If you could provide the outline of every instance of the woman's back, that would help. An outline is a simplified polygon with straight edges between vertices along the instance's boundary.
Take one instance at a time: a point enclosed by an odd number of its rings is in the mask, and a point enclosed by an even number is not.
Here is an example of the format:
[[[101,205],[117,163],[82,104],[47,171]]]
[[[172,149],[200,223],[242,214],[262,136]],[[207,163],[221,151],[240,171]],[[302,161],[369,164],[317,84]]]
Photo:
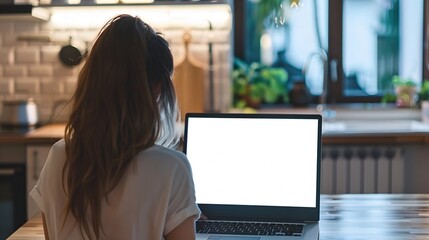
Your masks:
[[[150,26],[139,18],[128,15],[120,15],[109,20],[101,30],[91,47],[78,78],[76,90],[71,99],[71,111],[66,127],[64,139],[56,144],[53,148],[37,185],[31,194],[42,211],[42,215],[51,239],[146,239],[150,240],[163,239],[195,239],[194,222],[199,213],[196,203],[191,171],[185,155],[174,150],[180,139],[180,116],[175,92],[171,77],[174,69],[173,58],[168,42]]]
[[[127,170],[124,177],[109,195],[107,201],[103,201],[101,216],[104,233],[100,238],[104,239],[163,239],[164,235],[172,230],[187,217],[200,214],[195,202],[190,166],[184,154],[179,152],[156,145],[139,153],[135,161]],[[42,180],[38,183],[37,190],[32,192],[32,196],[36,199],[43,195],[42,201],[45,208],[45,214],[51,239],[81,239],[79,228],[75,224],[73,216],[69,215],[63,230],[61,225],[66,198],[61,182],[62,176],[62,170],[65,160],[65,143],[62,139],[53,146],[44,169],[41,175]]]

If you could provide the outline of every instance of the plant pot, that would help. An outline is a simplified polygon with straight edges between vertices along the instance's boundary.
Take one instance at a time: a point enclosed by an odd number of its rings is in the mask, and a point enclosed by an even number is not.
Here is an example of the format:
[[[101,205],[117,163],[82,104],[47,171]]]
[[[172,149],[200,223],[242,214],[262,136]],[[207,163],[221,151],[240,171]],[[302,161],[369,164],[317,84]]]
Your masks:
[[[248,95],[245,97],[246,105],[249,107],[256,109],[260,108],[261,104],[261,100],[255,99]]]
[[[422,122],[429,124],[429,100],[425,100],[421,102],[421,108]]]
[[[411,107],[415,106],[416,101],[417,91],[415,86],[398,86],[395,88],[396,100],[396,106],[399,107]]]
[[[306,85],[304,80],[299,80],[301,81],[295,81],[294,85],[289,93],[289,99],[293,106],[298,107],[305,107],[309,105],[311,103],[312,97],[311,93],[309,89]]]

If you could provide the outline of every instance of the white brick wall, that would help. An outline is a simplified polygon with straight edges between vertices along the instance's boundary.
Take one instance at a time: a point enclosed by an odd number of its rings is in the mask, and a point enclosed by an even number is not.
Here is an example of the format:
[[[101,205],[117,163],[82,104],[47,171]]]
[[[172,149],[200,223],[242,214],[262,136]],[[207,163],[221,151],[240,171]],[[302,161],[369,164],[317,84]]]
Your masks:
[[[57,45],[55,46],[45,46],[41,47],[41,63],[43,64],[50,63],[48,64],[53,64],[58,63],[58,58],[59,60],[58,54],[61,48],[61,47]],[[53,66],[52,67],[53,69]]]
[[[85,48],[86,44],[90,44],[99,32],[99,28],[79,28],[75,26],[71,29],[56,27],[50,22],[30,21],[0,21],[0,101],[7,99],[20,99],[33,98],[38,105],[41,123],[46,123],[49,119],[55,102],[70,98],[75,90],[77,77],[82,65],[75,67],[64,66],[60,61],[58,55],[61,48],[71,36],[76,43],[80,43],[81,48]],[[207,66],[208,62],[208,40],[214,43],[214,49],[215,81],[222,82],[219,86],[229,85],[229,80],[231,57],[230,31],[223,29],[215,30],[211,36],[207,29],[180,29],[171,26],[164,29],[158,29],[171,44],[176,63],[180,62],[184,55],[183,41],[182,37],[185,30],[192,34],[192,39],[189,49],[192,57]],[[48,34],[57,40],[59,39],[63,42],[55,42],[47,43],[21,40],[17,40],[18,36],[31,34]],[[230,99],[220,96],[216,105],[223,105]],[[217,94],[230,89],[224,87],[215,91]]]
[[[72,95],[75,90],[76,86],[77,80],[76,78],[67,78],[69,79],[64,79],[64,91],[67,95],[68,94]]]
[[[13,81],[8,79],[0,81],[0,94],[4,95],[8,95],[13,93]]]
[[[38,22],[26,21],[18,21],[14,23],[14,32],[17,33],[35,32],[38,32],[40,27]]]
[[[15,51],[15,63],[18,64],[35,64],[40,62],[40,51],[38,47],[24,47],[22,48],[17,48]]]
[[[14,62],[14,52],[12,48],[1,48],[0,51],[0,64],[4,65],[9,64],[13,64]]]
[[[3,37],[3,46],[13,46],[18,47],[27,45],[26,43],[21,41],[17,41],[17,35],[15,33],[12,33],[8,34],[4,34]]]
[[[7,77],[24,77],[26,74],[26,66],[24,65],[4,65],[4,76]]]
[[[53,73],[53,67],[51,64],[47,64],[41,65],[42,64],[38,64],[36,65],[30,65],[28,68],[28,75],[31,76],[48,77],[52,77]]]
[[[4,22],[0,22],[0,33],[5,34],[12,33],[13,31],[13,23],[11,22],[6,21]]]
[[[30,98],[32,96],[37,96],[37,95],[40,91],[39,80],[36,78],[30,78],[27,77],[23,78],[16,78],[15,83],[15,92],[13,93],[20,94],[28,94]]]

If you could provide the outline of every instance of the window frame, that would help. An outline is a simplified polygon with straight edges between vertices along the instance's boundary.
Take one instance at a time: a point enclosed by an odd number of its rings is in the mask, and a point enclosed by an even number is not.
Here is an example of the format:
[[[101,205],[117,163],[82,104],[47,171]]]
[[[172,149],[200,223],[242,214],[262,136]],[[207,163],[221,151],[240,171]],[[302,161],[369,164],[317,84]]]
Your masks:
[[[423,46],[424,50],[422,51],[423,55],[422,57],[423,59],[423,67],[422,65],[423,73],[423,80],[425,79],[429,79],[429,5],[428,1],[424,0],[424,15],[423,34]]]
[[[329,65],[328,70],[328,80],[327,103],[381,103],[383,95],[353,96],[344,95],[343,87],[344,82],[343,61],[343,40],[342,36],[343,32],[343,0],[329,0],[328,7],[328,61]],[[233,22],[234,34],[234,56],[242,59],[246,59],[246,45],[244,40],[249,36],[245,24],[252,17],[246,14],[248,7],[247,0],[233,0],[233,14],[234,18]],[[423,47],[421,56],[423,65],[422,80],[429,79],[429,1],[424,0],[423,27]],[[313,102],[316,103],[320,96],[313,96]],[[254,51],[260,51],[260,49],[251,49]],[[336,75],[336,79],[332,78]]]

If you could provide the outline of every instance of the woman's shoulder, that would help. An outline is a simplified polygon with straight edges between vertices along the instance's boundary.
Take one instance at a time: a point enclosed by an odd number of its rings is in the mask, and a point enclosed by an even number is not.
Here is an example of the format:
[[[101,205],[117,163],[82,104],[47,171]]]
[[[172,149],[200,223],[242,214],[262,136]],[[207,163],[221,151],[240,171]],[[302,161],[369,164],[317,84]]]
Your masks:
[[[60,156],[65,155],[65,143],[64,139],[60,139],[52,145],[51,145],[48,156],[48,159],[55,157],[56,157]]]
[[[189,163],[187,158],[185,154],[177,150],[157,145],[155,145],[139,153],[138,158],[139,161],[150,162],[156,162],[157,164],[168,165],[183,165],[187,167],[185,168],[189,168]]]
[[[56,150],[57,149],[65,149],[65,140],[63,139],[58,140],[56,143],[53,144],[51,148]]]
[[[187,161],[187,158],[185,154],[177,150],[165,147],[159,145],[155,145],[141,152],[139,155],[149,155],[152,157],[166,159],[172,159],[177,160],[178,159]]]

